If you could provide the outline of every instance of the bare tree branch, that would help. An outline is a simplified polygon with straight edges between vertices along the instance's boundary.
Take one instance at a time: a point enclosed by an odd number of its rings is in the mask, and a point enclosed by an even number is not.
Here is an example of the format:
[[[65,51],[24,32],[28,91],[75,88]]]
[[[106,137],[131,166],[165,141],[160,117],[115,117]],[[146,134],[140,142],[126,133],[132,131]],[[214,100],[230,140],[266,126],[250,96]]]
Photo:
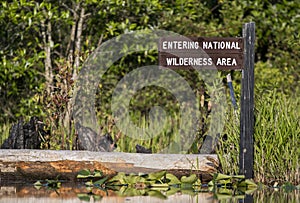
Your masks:
[[[73,13],[73,23],[71,31],[69,43],[68,43],[67,47],[66,51],[67,50],[68,61],[73,65],[74,57],[74,45],[76,34],[76,29],[77,25],[78,17],[77,11],[79,10],[80,6],[79,2],[77,5],[76,3],[75,9]]]
[[[80,59],[81,41],[82,30],[85,14],[85,10],[82,6],[77,28],[76,40],[75,45],[75,60],[73,72],[73,78],[75,79],[77,78],[77,74],[78,68],[80,64]]]
[[[45,52],[45,57],[44,61],[45,69],[45,73],[46,85],[48,96],[50,93],[52,88],[51,87],[53,80],[52,66],[51,59],[51,50],[52,36],[51,38],[52,30],[51,22],[49,19],[46,27],[45,21],[47,20],[42,20],[41,24],[42,30],[43,48]],[[46,11],[44,10],[45,17],[47,17]]]

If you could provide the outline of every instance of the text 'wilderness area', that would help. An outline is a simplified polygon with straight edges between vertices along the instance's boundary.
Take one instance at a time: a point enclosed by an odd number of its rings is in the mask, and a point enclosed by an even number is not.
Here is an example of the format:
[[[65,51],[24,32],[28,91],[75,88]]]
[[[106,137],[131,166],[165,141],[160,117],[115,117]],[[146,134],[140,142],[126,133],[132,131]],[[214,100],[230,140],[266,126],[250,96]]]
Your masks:
[[[243,38],[221,38],[213,37],[215,38],[195,37],[188,38],[182,37],[166,37],[160,39],[159,48],[159,65],[166,68],[181,69],[200,68],[211,69],[215,68],[225,70],[242,69],[243,65],[243,53],[244,49]]]

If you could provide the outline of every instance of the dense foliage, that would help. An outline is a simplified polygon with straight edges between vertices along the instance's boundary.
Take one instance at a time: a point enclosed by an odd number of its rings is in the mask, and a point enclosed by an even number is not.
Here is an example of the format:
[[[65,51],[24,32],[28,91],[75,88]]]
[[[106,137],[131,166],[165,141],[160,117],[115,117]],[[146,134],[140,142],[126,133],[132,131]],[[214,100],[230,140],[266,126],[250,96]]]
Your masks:
[[[72,105],[71,101],[75,82],[79,71],[87,57],[102,43],[116,36],[136,30],[151,29],[164,29],[188,36],[241,36],[243,23],[252,21],[256,22],[256,49],[255,53],[256,65],[256,94],[268,96],[270,91],[277,95],[285,94],[287,99],[299,93],[300,70],[299,66],[300,44],[300,18],[299,14],[300,4],[296,1],[256,0],[252,1],[242,0],[205,0],[201,1],[191,0],[163,0],[115,0],[53,1],[14,0],[1,2],[0,11],[0,74],[0,121],[2,138],[7,136],[9,124],[16,121],[20,117],[42,116],[50,127],[53,135],[52,148],[70,148],[73,140]],[[118,132],[112,130],[114,122],[110,110],[110,102],[112,93],[117,82],[136,67],[158,63],[157,52],[135,53],[122,58],[108,70],[99,85],[96,106],[98,110],[97,114],[105,129],[118,136]],[[151,87],[141,90],[132,101],[131,106],[134,114],[146,116],[149,107],[157,105],[164,105],[172,115],[177,115],[178,111],[175,98],[168,92],[160,88]],[[201,81],[192,72],[178,71],[189,83],[199,98],[205,94],[206,89]],[[206,109],[199,127],[200,138],[205,135],[206,129],[205,121],[207,114]],[[240,72],[233,73],[235,89],[239,97]],[[126,151],[131,151],[130,141],[120,140],[120,145]],[[157,143],[162,144],[163,140],[152,140],[149,144]],[[165,132],[166,136],[172,132]],[[290,111],[299,109],[295,108]]]

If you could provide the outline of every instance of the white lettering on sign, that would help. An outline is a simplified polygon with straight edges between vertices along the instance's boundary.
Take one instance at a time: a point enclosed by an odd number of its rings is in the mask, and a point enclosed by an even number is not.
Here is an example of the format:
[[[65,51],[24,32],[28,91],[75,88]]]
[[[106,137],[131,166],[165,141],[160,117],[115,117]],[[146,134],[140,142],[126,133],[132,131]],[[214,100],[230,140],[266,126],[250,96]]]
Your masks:
[[[218,58],[216,64],[218,66],[236,66],[237,64],[237,62],[235,58]]]
[[[209,69],[216,68],[220,70],[231,70],[242,69],[243,63],[244,39],[242,38],[227,37],[223,38],[217,37],[192,37],[188,38],[178,37],[162,37],[159,41],[159,65],[166,68],[185,69],[185,68],[189,69],[194,66],[200,68]]]
[[[199,49],[199,42],[195,41],[163,41],[162,46],[163,49],[170,49],[168,50],[177,49]]]
[[[230,41],[203,41],[203,45],[202,45],[204,50],[207,49],[217,49],[226,50],[226,49],[230,50],[234,49],[239,50],[241,49],[238,42]]]
[[[175,58],[166,58],[167,65],[170,66],[209,66],[213,65],[213,61],[212,58],[194,58],[190,57],[182,58],[177,58],[173,57]]]

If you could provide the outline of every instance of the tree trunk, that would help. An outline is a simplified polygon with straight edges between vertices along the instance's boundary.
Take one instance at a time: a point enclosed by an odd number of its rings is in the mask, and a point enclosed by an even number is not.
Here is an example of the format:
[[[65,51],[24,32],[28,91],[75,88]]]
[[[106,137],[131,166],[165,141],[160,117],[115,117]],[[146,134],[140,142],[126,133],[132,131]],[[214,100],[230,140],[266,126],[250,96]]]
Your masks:
[[[79,19],[77,13],[74,13],[74,23],[72,27],[71,34],[70,46],[72,47],[69,54],[70,65],[72,68],[72,80],[76,80],[77,78],[78,69],[80,66],[80,61],[81,41],[81,37],[85,14],[85,10],[82,6],[80,14]],[[72,131],[72,112],[73,104],[72,99],[70,99],[67,104],[64,114],[63,118],[62,119],[61,117],[64,128],[66,131],[67,136],[70,136]],[[68,87],[71,85],[68,80],[67,82],[66,80],[67,91],[73,91],[72,87]],[[77,12],[80,8],[80,4],[78,3],[75,8],[75,12]],[[73,51],[73,47],[75,47],[74,49]],[[73,64],[73,60],[74,58],[74,62]]]
[[[81,43],[81,39],[83,23],[84,21],[85,10],[82,6],[79,20],[77,26],[77,30],[75,46],[75,60],[73,68],[73,79],[75,80],[77,77],[78,67],[79,69],[80,63],[80,59]]]
[[[51,60],[51,47],[53,43],[51,33],[52,35],[52,27],[50,19],[49,18],[46,26],[45,21],[47,20],[43,20],[41,24],[42,28],[42,36],[44,45],[45,57],[44,61],[45,69],[46,88],[48,94],[49,96],[51,92],[53,88],[52,89],[53,81],[52,63]],[[45,10],[44,13],[46,13],[47,12]],[[48,14],[44,14],[46,15]]]

